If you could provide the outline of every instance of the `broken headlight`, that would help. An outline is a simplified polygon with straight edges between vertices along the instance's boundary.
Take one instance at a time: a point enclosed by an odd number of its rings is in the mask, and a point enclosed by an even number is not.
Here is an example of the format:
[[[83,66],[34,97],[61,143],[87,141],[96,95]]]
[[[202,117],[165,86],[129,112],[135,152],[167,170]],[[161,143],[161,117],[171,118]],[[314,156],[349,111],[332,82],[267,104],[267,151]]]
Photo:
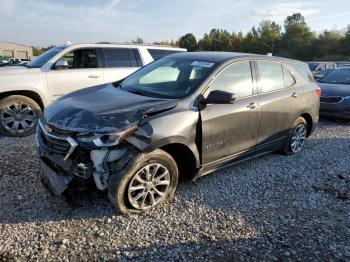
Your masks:
[[[125,130],[114,133],[102,134],[88,134],[84,133],[77,136],[77,140],[80,142],[86,143],[93,142],[94,145],[98,147],[110,147],[118,145],[120,142],[124,140],[124,138],[131,134],[137,130],[137,127],[132,127]]]

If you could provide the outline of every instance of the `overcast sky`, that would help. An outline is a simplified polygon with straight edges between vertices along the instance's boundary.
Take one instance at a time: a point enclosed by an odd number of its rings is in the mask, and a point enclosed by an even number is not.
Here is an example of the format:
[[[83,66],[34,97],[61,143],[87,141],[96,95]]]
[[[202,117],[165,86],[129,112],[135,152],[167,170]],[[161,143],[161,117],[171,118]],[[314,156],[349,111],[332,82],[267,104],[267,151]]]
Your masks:
[[[350,0],[261,0],[108,0],[0,0],[0,41],[2,40],[37,46],[45,46],[52,44],[64,43],[69,40],[75,43],[104,41],[119,42],[129,41],[139,36],[147,42],[176,39],[185,33],[192,32],[199,38],[206,32],[213,28],[225,29],[230,32],[235,31],[247,32],[253,25],[257,25],[261,20],[270,19],[282,24],[285,17],[295,12],[301,12],[312,29],[318,32],[324,29],[344,29],[350,22]]]

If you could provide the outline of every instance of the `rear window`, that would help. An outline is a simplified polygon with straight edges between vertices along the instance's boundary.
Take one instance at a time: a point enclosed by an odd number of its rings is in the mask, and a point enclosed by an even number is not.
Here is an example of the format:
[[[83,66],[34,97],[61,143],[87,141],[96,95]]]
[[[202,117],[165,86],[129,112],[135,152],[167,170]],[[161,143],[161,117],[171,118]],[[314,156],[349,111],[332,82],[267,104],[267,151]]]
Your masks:
[[[104,53],[104,57],[105,67],[109,68],[114,67],[133,67],[133,64],[129,53],[129,49],[125,48],[105,48],[103,49]]]
[[[294,68],[299,72],[304,79],[304,80],[314,82],[314,79],[312,74],[309,68],[309,66],[305,63],[300,62],[296,62],[294,63],[293,64]]]
[[[175,53],[182,52],[177,50],[172,50],[156,49],[147,49],[150,54],[154,60],[157,60],[165,56]]]
[[[268,61],[257,61],[258,68],[260,77],[260,83],[262,90],[263,93],[283,89],[285,86],[284,73],[283,75],[282,65],[279,63]]]

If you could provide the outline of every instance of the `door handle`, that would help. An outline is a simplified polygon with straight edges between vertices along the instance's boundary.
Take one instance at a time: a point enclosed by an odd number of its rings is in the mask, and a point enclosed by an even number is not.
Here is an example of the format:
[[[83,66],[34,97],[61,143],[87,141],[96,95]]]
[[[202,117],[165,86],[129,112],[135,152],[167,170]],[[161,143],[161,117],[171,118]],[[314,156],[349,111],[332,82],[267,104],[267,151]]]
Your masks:
[[[260,105],[256,102],[252,102],[248,104],[247,107],[248,108],[253,109],[259,106]]]
[[[96,75],[90,75],[87,77],[92,78],[100,78],[102,76]]]
[[[294,92],[293,93],[291,96],[294,98],[296,98],[300,95],[298,93]]]

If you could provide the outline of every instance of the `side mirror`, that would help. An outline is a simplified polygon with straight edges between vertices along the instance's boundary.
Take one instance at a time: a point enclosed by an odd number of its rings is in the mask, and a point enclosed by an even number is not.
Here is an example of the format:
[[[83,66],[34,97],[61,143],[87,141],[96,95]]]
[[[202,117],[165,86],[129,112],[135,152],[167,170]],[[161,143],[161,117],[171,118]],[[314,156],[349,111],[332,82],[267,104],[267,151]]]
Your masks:
[[[207,98],[202,100],[201,103],[204,104],[232,104],[236,98],[235,99],[235,95],[229,92],[217,90],[214,90],[210,92]]]
[[[68,62],[64,60],[58,60],[55,64],[54,68],[57,69],[68,69]]]

